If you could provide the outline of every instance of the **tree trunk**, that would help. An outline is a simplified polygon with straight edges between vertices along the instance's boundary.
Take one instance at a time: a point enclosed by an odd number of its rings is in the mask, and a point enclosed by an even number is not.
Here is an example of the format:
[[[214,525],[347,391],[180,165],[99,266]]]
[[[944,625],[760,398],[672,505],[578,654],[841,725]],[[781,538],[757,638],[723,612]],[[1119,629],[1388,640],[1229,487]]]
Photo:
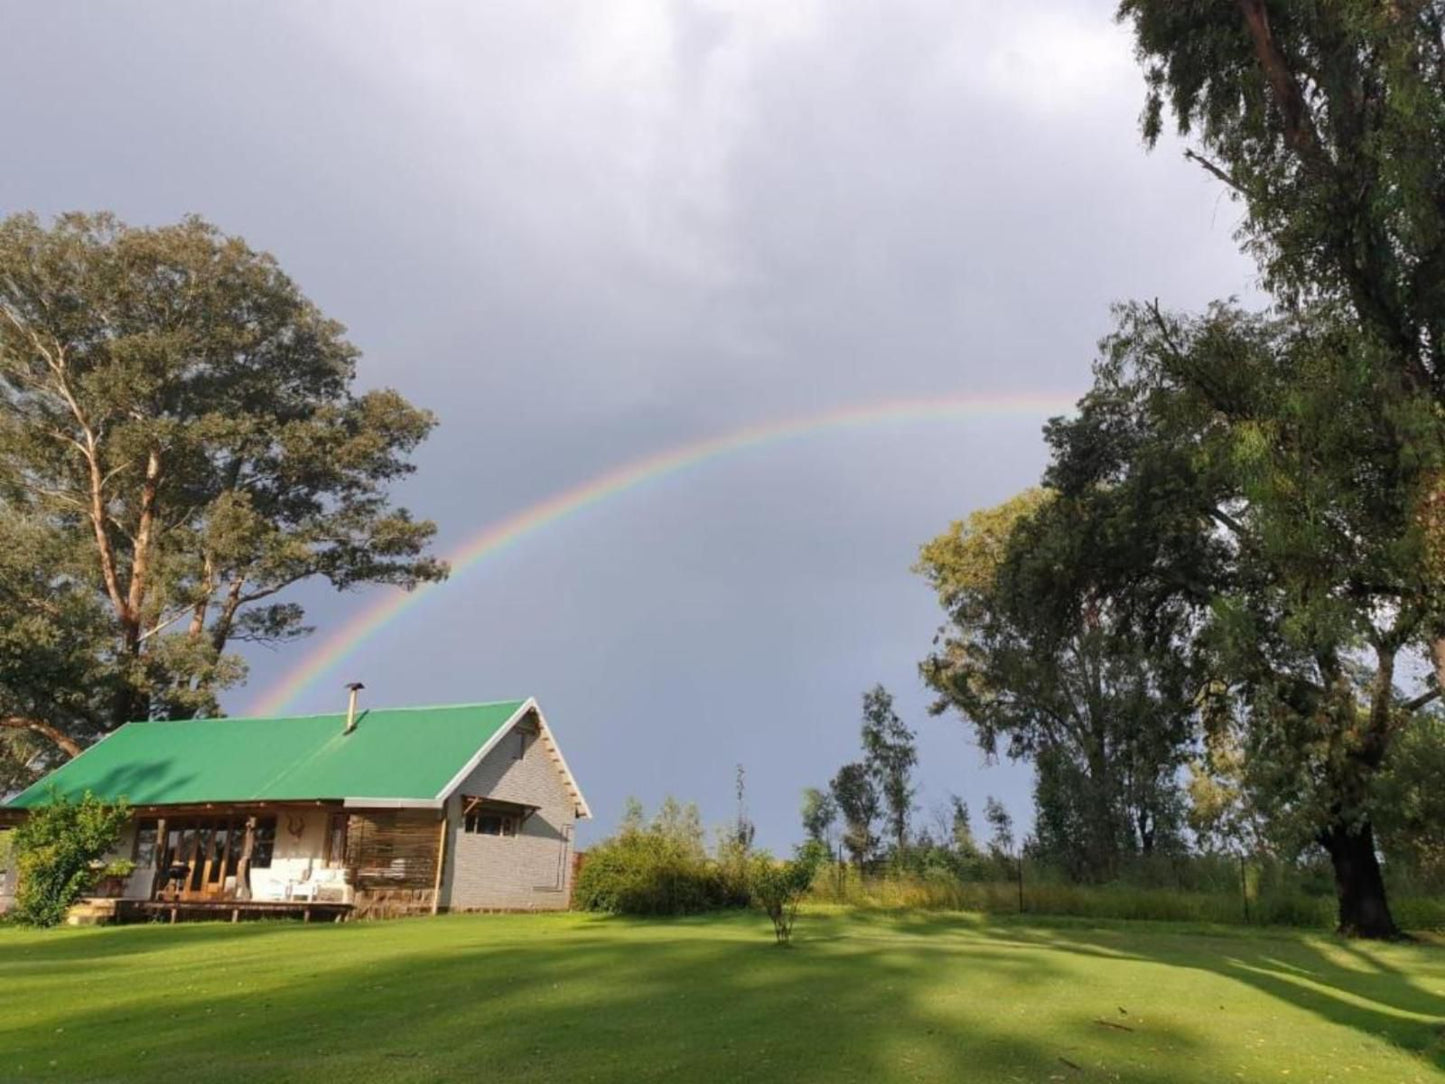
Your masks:
[[[1329,853],[1333,864],[1338,898],[1338,932],[1345,936],[1376,939],[1392,939],[1401,936],[1389,910],[1383,878],[1377,857],[1371,824],[1367,821],[1353,831],[1339,823],[1321,833],[1320,841]]]
[[[1089,868],[1087,880],[1097,883],[1109,882],[1117,875],[1119,866],[1118,839],[1118,816],[1112,774],[1105,742],[1101,739],[1086,749],[1087,767],[1087,790],[1084,805],[1086,819],[1084,847]]]
[[[1140,810],[1136,816],[1136,821],[1142,855],[1149,857],[1153,852],[1157,822],[1157,818],[1151,816],[1150,811]]]

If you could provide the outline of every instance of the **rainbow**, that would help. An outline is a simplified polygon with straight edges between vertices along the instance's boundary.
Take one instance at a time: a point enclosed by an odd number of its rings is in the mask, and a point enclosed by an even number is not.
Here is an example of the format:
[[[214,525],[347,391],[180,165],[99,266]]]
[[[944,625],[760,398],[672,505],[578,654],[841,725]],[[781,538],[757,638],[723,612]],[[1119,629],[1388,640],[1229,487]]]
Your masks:
[[[729,455],[831,431],[900,422],[951,420],[991,416],[1044,417],[1072,410],[1076,397],[1055,392],[895,400],[841,408],[804,416],[755,424],[652,454],[620,466],[545,499],[483,529],[449,555],[453,575],[449,581],[427,585],[410,592],[394,591],[383,594],[319,643],[288,673],[251,705],[251,715],[282,714],[316,681],[332,670],[386,626],[434,596],[488,558],[539,531],[605,501],[651,482]]]

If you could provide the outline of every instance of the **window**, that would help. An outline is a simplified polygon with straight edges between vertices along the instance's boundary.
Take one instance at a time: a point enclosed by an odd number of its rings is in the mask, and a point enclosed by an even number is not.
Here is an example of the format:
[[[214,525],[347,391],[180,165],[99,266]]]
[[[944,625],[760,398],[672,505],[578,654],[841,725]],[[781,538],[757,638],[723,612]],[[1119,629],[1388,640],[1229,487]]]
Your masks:
[[[253,839],[253,846],[250,864],[251,868],[265,869],[271,866],[275,843],[277,822],[275,816],[257,818]]]
[[[140,820],[137,825],[133,850],[133,860],[137,868],[149,868],[155,866],[158,840],[158,827],[157,820]]]
[[[516,835],[517,824],[514,816],[492,812],[476,811],[466,814],[464,821],[464,831],[469,834],[512,837]]]
[[[515,748],[514,759],[520,760],[524,758],[526,752],[529,734],[520,728],[516,731],[517,741]]]
[[[344,813],[331,814],[328,825],[326,852],[326,864],[330,867],[342,867],[345,863],[349,815]]]

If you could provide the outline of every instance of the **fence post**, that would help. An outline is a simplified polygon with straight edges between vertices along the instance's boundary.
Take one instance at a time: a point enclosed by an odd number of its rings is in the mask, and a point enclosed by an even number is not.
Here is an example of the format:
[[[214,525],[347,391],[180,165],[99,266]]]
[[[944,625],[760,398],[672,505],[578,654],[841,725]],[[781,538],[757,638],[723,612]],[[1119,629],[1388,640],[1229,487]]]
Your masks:
[[[1020,851],[1017,862],[1018,882],[1018,899],[1019,913],[1021,914],[1025,912],[1024,899],[1024,872],[1023,867],[1024,857],[1022,851]]]

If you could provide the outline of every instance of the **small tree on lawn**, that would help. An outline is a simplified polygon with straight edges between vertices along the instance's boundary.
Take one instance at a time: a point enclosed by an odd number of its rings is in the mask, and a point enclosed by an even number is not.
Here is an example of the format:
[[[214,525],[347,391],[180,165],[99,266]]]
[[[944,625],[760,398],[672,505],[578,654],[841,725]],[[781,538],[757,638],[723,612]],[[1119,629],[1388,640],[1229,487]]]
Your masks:
[[[127,859],[104,864],[100,861],[114,848],[130,813],[126,804],[108,805],[88,792],[78,803],[52,792],[50,802],[34,809],[14,832],[13,846],[19,880],[16,896],[15,916],[18,921],[33,926],[50,927],[61,923],[70,907],[91,888],[99,877],[128,875],[134,865]]]
[[[753,903],[766,912],[773,923],[777,945],[788,945],[801,899],[810,887],[818,868],[827,858],[826,847],[815,841],[810,841],[799,848],[795,858],[780,862],[765,853],[755,856],[751,869],[750,888]]]

